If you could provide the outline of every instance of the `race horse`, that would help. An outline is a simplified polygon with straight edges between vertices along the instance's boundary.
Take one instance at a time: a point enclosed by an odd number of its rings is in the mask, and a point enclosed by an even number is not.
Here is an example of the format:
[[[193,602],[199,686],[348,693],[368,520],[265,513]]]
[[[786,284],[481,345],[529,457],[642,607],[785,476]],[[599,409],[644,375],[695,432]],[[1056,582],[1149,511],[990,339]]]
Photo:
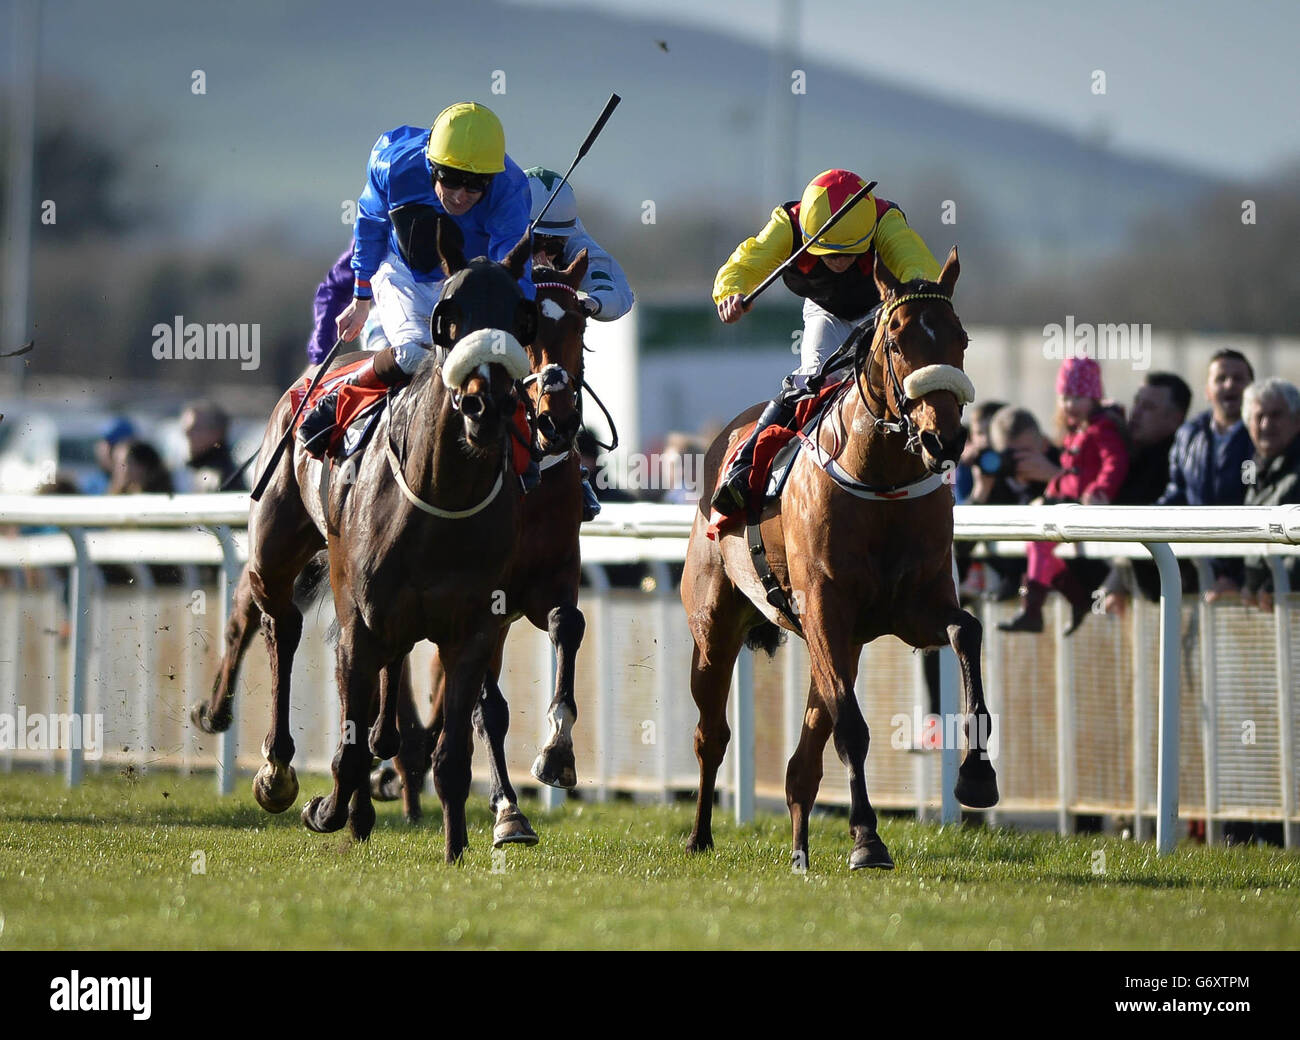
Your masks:
[[[745,525],[717,530],[712,540],[707,494],[693,524],[680,592],[693,638],[691,691],[700,715],[693,742],[701,770],[697,809],[687,848],[694,852],[712,848],[711,818],[716,776],[729,738],[726,707],[734,662],[742,644],[774,651],[783,629],[803,635],[809,652],[811,680],[799,741],[786,770],[786,796],[792,824],[792,860],[808,864],[808,821],[821,780],[824,746],[830,737],[850,779],[851,869],[894,867],[868,797],[864,772],[870,733],[853,691],[862,646],[888,633],[921,650],[951,644],[958,657],[967,705],[970,746],[960,768],[955,794],[964,805],[983,809],[998,801],[995,771],[984,750],[991,729],[980,676],[981,624],[958,604],[952,560],[953,496],[944,477],[956,462],[964,442],[960,413],[975,391],[962,368],[967,337],[951,303],[960,268],[954,247],[936,284],[918,279],[901,286],[877,258],[874,274],[882,301],[874,331],[856,342],[853,370],[794,461],[779,502],[764,509],[757,525],[772,575],[764,584]],[[745,436],[760,410],[756,405],[732,421],[705,455],[705,487],[713,487],[729,449]]]
[[[367,838],[375,821],[368,780],[372,755],[389,758],[399,751],[397,686],[405,657],[415,642],[426,638],[438,643],[448,672],[443,728],[430,762],[443,809],[446,860],[455,861],[466,846],[465,802],[470,783],[471,717],[503,618],[492,607],[512,564],[518,541],[521,489],[509,470],[511,428],[521,381],[530,369],[522,345],[536,332],[536,307],[518,287],[532,243],[526,234],[501,264],[480,257],[470,262],[439,232],[437,245],[446,279],[432,319],[434,343],[451,353],[430,352],[401,396],[377,418],[369,449],[351,460],[346,481],[334,476],[322,503],[320,467],[296,442],[249,513],[249,557],[226,633],[225,652],[210,703],[195,707],[194,718],[206,730],[229,726],[231,685],[259,612],[271,662],[273,719],[262,750],[266,761],[253,781],[255,798],[267,811],[282,812],[296,801],[298,784],[291,762],[295,747],[289,730],[290,670],[304,620],[292,597],[295,578],[322,547],[328,547],[330,576],[339,628],[336,671],[341,707],[341,742],[332,763],[334,790],[305,804],[301,819],[310,830],[332,833],[347,824],[356,839]],[[271,416],[258,463],[264,466],[290,422],[292,401],[286,393]]]
[[[507,635],[513,622],[522,617],[551,637],[556,661],[555,684],[548,714],[551,734],[533,764],[532,775],[543,783],[567,789],[576,786],[576,767],[571,733],[577,714],[574,692],[575,660],[585,632],[585,621],[577,603],[580,580],[579,530],[582,520],[581,462],[574,443],[581,426],[579,393],[582,387],[585,316],[577,294],[588,265],[584,249],[566,270],[532,269],[539,312],[537,332],[528,349],[532,374],[525,380],[534,403],[539,448],[543,454],[541,482],[524,498],[521,539],[513,568],[505,586],[506,624],[500,629],[482,694],[474,710],[474,727],[487,749],[490,777],[490,803],[495,815],[493,845],[535,844],[538,838],[517,804],[517,797],[507,772],[504,746],[510,711],[499,684]],[[431,746],[445,726],[446,673],[440,649],[431,661],[432,720],[427,732],[421,726],[408,682],[403,681],[399,714],[403,748],[393,763],[408,821],[420,817],[419,797],[425,770],[418,749]],[[396,787],[382,769],[374,777],[373,792],[378,799],[396,797]]]

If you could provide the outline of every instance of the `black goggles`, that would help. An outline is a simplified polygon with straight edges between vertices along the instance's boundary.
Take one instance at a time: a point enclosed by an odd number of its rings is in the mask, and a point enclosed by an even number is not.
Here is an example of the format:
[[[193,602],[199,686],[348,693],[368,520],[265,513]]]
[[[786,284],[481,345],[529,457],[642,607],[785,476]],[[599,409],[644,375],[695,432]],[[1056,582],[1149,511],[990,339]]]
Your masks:
[[[471,192],[482,193],[486,191],[492,180],[492,174],[477,174],[449,167],[439,165],[434,167],[434,178],[448,190],[458,190],[463,189]]]

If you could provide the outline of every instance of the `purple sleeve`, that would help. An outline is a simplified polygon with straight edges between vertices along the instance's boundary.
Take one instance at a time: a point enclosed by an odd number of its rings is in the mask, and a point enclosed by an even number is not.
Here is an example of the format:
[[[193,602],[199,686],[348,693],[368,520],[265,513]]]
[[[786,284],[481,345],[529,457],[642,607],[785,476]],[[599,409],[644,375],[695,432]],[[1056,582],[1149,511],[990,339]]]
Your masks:
[[[315,365],[324,359],[338,338],[336,320],[353,298],[354,276],[351,266],[353,250],[350,248],[340,256],[316,290],[314,304],[315,329],[307,347],[309,362]]]

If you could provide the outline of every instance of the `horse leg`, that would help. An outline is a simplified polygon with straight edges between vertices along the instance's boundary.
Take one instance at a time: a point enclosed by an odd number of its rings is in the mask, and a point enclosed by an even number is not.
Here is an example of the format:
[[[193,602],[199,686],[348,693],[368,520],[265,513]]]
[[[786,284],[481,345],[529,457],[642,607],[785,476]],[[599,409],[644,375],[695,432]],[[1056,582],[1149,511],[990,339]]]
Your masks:
[[[358,617],[350,617],[341,629],[337,651],[336,675],[341,701],[341,740],[332,763],[334,786],[328,797],[316,796],[304,805],[301,816],[304,826],[316,832],[328,833],[340,830],[346,822],[357,841],[367,839],[374,825],[375,813],[370,797],[369,770],[372,758],[369,747],[359,736],[369,722],[381,668],[376,649]]]
[[[496,816],[493,832],[493,846],[498,849],[508,844],[536,845],[539,839],[526,817],[517,806],[517,795],[509,779],[504,744],[509,724],[509,708],[500,688],[499,680],[508,625],[501,630],[492,662],[484,682],[482,693],[474,708],[473,723],[475,731],[487,748],[491,783],[490,804]]]
[[[786,792],[792,827],[792,865],[806,869],[809,861],[808,823],[823,774],[823,752],[832,730],[830,717],[824,707],[814,684],[810,684],[804,718],[798,744],[788,763],[786,777]]]
[[[852,870],[867,868],[893,869],[894,864],[885,845],[877,833],[877,817],[870,803],[865,783],[865,764],[870,742],[869,730],[853,690],[862,646],[853,641],[844,625],[853,614],[847,603],[827,602],[820,596],[813,598],[804,625],[811,660],[813,681],[831,716],[833,738],[838,756],[848,772],[850,795],[850,830],[855,842],[848,862]]]
[[[380,676],[378,711],[368,733],[369,747],[373,755],[381,760],[391,759],[399,753],[401,740],[398,727],[398,705],[401,698],[400,684],[406,658],[402,656],[384,667]]]
[[[985,701],[980,665],[982,638],[982,626],[978,619],[965,610],[956,609],[947,628],[948,637],[959,661],[968,715],[966,722],[968,750],[961,764],[954,792],[959,802],[972,808],[988,808],[997,804],[999,797],[995,770],[992,764],[989,743],[992,733],[992,720]]]
[[[240,665],[256,630],[261,613],[254,599],[247,565],[241,573],[234,593],[232,608],[224,634],[224,650],[209,700],[194,704],[190,718],[201,731],[211,734],[225,732],[231,724],[233,695]]]
[[[475,703],[480,695],[491,658],[496,631],[487,618],[478,626],[466,625],[469,635],[454,650],[449,644],[440,646],[447,674],[447,683],[443,706],[443,726],[433,753],[433,773],[444,816],[445,856],[448,863],[457,862],[468,843],[465,807],[471,780],[472,728],[471,719]]]
[[[734,664],[743,642],[744,631],[734,618],[718,618],[703,631],[705,641],[702,646],[698,638],[692,654],[690,689],[700,714],[694,736],[694,748],[700,768],[700,781],[694,825],[687,842],[688,852],[704,851],[713,848],[711,823],[716,777],[730,737],[726,711]]]
[[[277,601],[263,605],[262,626],[271,662],[272,706],[272,726],[264,741],[262,752],[266,763],[258,771],[253,780],[254,797],[263,809],[272,813],[283,812],[296,801],[299,787],[295,772],[290,764],[295,752],[289,721],[291,671],[293,658],[300,640],[303,626],[303,616],[285,590],[286,594]]]
[[[430,745],[428,732],[421,720],[414,697],[408,656],[400,674],[397,698],[397,720],[400,737],[399,750],[390,767],[383,767],[372,774],[372,796],[377,800],[389,800],[402,799],[404,818],[410,823],[418,822],[422,816],[420,797],[429,766]]]
[[[575,603],[566,603],[552,608],[547,619],[547,630],[555,650],[557,664],[556,683],[548,714],[552,733],[533,764],[531,772],[536,779],[550,786],[571,789],[577,786],[576,765],[572,740],[572,728],[577,718],[576,702],[574,698],[574,678],[577,653],[585,633],[585,619]]]

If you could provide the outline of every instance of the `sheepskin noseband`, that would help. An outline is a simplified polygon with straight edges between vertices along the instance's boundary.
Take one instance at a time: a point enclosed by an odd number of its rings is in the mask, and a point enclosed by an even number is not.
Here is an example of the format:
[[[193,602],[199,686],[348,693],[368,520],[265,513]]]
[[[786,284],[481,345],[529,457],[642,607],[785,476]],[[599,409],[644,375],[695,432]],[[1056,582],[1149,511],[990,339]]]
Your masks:
[[[965,372],[953,366],[937,364],[923,367],[909,374],[903,382],[903,389],[909,399],[919,399],[932,392],[940,390],[950,390],[957,398],[959,405],[971,403],[975,397],[975,391],[972,382]]]
[[[526,353],[514,335],[504,330],[496,329],[479,329],[468,334],[455,345],[442,367],[442,376],[445,386],[454,391],[460,391],[473,373],[480,365],[501,364],[512,379],[519,380],[530,373],[530,363]]]

